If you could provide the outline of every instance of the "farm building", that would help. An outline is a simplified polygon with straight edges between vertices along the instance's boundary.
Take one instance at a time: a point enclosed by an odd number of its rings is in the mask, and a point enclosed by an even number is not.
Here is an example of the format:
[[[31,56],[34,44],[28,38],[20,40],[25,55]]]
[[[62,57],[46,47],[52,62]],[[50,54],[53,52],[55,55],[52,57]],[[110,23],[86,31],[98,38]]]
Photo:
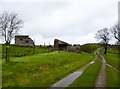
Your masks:
[[[56,39],[54,41],[54,48],[60,50],[67,50],[67,46],[69,46],[69,44],[63,41]]]
[[[19,35],[15,36],[15,45],[26,46],[34,46],[34,41],[28,36],[30,35]]]
[[[75,45],[73,46],[63,41],[56,39],[54,41],[54,48],[58,50],[64,50],[74,52],[78,52],[79,54],[81,50],[80,49],[80,45]]]

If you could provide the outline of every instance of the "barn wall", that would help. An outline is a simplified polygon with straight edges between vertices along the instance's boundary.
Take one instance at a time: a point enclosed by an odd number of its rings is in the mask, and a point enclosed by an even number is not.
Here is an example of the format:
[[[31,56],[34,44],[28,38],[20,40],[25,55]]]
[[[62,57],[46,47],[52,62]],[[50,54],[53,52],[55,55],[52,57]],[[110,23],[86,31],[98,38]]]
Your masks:
[[[58,50],[64,50],[73,52],[77,52],[80,53],[81,52],[80,47],[81,46],[73,46],[63,41],[61,41],[57,39],[55,39],[54,42],[54,48]]]
[[[15,43],[16,45],[25,46],[34,46],[34,43],[32,39],[30,38],[28,37],[30,36],[15,36]]]

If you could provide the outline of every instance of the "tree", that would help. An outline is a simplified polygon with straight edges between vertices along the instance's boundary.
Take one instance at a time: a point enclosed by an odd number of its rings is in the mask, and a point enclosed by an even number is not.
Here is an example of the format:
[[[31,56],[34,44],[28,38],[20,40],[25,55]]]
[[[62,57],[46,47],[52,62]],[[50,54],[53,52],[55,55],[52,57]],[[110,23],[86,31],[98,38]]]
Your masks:
[[[0,32],[2,36],[4,39],[6,46],[6,62],[8,59],[8,54],[9,50],[8,49],[10,45],[12,38],[14,38],[15,34],[17,34],[19,30],[19,29],[23,27],[23,21],[19,19],[18,18],[18,14],[16,13],[12,13],[4,12],[0,14]]]
[[[114,38],[117,39],[117,42],[120,43],[120,25],[116,24],[111,28],[111,32]]]
[[[107,48],[110,38],[108,30],[108,28],[104,28],[100,30],[99,30],[96,35],[95,37],[96,39],[97,37],[98,41],[99,39],[102,44],[104,48],[104,54],[108,53],[107,52]]]

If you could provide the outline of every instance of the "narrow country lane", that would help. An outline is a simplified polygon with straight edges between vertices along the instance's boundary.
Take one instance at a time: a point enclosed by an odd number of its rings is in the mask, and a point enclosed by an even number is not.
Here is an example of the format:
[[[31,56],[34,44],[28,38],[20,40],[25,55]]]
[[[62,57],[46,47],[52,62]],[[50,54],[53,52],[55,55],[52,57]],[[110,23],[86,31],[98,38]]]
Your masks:
[[[98,55],[101,57],[102,61],[101,60],[102,64],[101,69],[100,68],[99,74],[96,81],[95,85],[95,89],[99,87],[103,87],[101,88],[105,89],[106,86],[107,88],[106,83],[106,66],[109,66],[110,67],[119,73],[120,73],[120,71],[119,70],[115,68],[111,65],[107,63],[105,58],[100,54],[99,53],[98,51]],[[100,52],[100,47],[99,50]]]
[[[106,62],[104,57],[98,53],[102,59],[102,63],[101,68],[99,72],[99,74],[96,81],[95,85],[95,89],[97,87],[104,87],[105,89],[106,85]]]
[[[82,67],[76,71],[70,74],[62,79],[51,86],[50,89],[54,89],[56,87],[60,87],[60,89],[63,89],[67,87],[74,82],[77,78],[81,76],[84,71],[85,70],[92,64],[94,63],[97,58],[98,60],[97,53],[99,50],[98,50],[94,52],[94,59],[90,62],[87,64],[86,64]]]

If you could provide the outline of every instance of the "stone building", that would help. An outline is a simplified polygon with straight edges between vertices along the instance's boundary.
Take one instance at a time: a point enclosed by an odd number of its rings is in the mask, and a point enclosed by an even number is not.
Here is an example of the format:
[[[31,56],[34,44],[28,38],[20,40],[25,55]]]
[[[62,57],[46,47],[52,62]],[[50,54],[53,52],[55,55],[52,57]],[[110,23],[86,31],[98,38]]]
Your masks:
[[[67,46],[69,46],[69,44],[63,41],[56,39],[54,41],[54,48],[60,50],[67,50]]]
[[[63,41],[56,39],[54,41],[54,48],[58,50],[64,50],[72,52],[76,52],[80,53],[81,52],[80,47],[80,45],[75,45],[73,46]]]
[[[81,46],[67,46],[67,51],[75,52],[80,53],[81,52],[80,47]]]
[[[35,45],[33,40],[28,36],[30,35],[16,35],[15,38],[15,45],[26,46],[34,46]]]

